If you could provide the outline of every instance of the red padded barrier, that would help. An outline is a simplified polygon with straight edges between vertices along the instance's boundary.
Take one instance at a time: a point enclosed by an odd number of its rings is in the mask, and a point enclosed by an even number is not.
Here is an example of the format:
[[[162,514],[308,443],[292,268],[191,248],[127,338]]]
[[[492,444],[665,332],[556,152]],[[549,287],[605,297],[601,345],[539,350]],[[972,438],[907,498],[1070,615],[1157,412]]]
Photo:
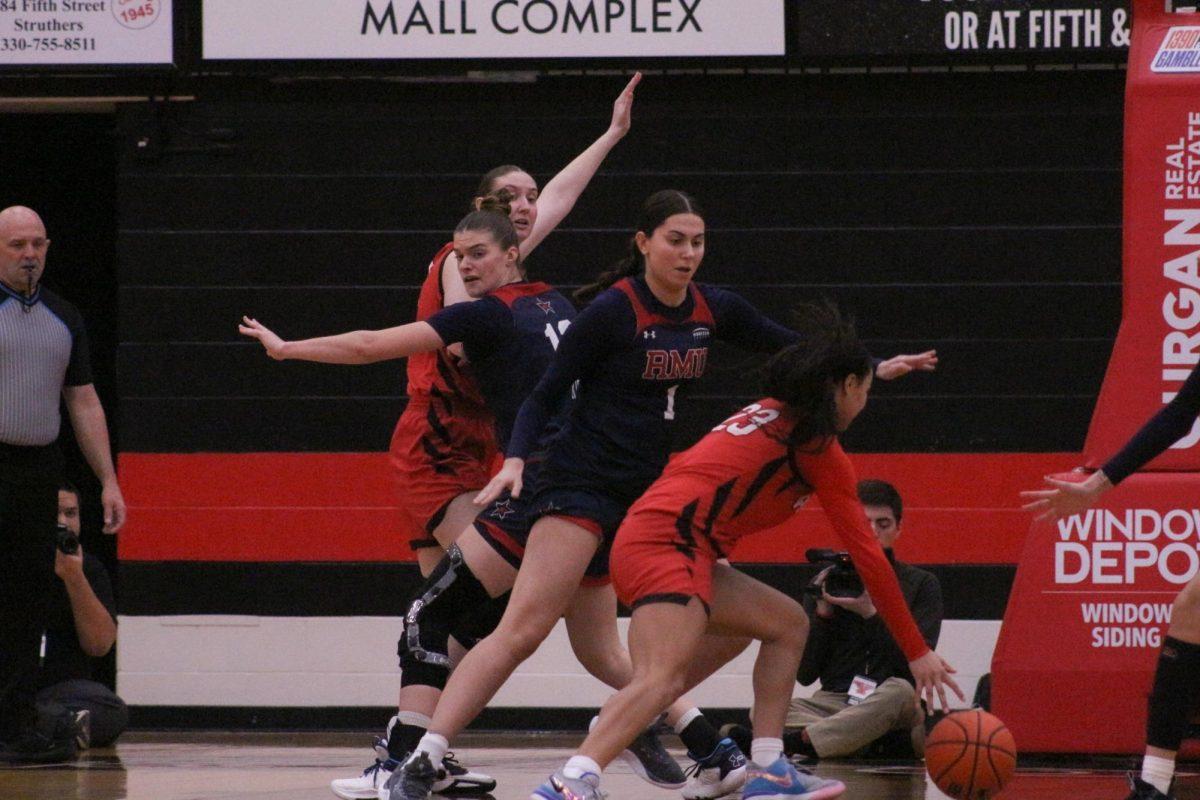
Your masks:
[[[1053,525],[1034,523],[1025,544],[993,661],[993,710],[1007,723],[1023,751],[1131,753],[1144,749],[1146,698],[1174,596],[1200,564],[1200,425],[1178,444],[1105,496],[1104,505]],[[1100,465],[1170,399],[1196,363],[1200,342],[1200,15],[1165,13],[1163,0],[1135,0],[1133,36],[1127,76],[1125,116],[1123,295],[1122,323],[1084,448],[1090,464]]]
[[[281,561],[412,560],[407,545],[395,537],[398,501],[384,453],[124,454],[120,456],[121,479],[130,508],[130,520],[120,536],[120,557],[124,560]],[[898,546],[901,558],[920,563],[1003,563],[1017,560],[1024,536],[1025,518],[1019,510],[1017,491],[1049,473],[1079,464],[1079,454],[866,454],[852,456],[860,475],[893,481],[904,495],[906,535]],[[741,560],[759,562],[802,562],[805,547],[836,545],[833,534],[816,506],[803,510],[803,537],[763,534],[746,539],[735,555]]]

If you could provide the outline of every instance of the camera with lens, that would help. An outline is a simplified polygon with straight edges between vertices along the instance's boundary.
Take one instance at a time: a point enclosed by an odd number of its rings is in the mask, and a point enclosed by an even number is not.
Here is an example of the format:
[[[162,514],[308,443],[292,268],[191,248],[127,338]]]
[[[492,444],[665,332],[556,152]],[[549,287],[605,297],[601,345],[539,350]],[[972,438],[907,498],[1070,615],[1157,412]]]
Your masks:
[[[57,525],[56,543],[58,550],[67,555],[73,555],[79,551],[80,541],[78,537],[73,533],[63,524]]]
[[[825,592],[834,597],[847,598],[854,598],[862,595],[865,590],[863,582],[855,569],[848,553],[824,548],[810,548],[805,552],[808,563],[831,566],[826,576],[823,584]],[[811,584],[804,590],[817,597],[821,597],[821,586]]]

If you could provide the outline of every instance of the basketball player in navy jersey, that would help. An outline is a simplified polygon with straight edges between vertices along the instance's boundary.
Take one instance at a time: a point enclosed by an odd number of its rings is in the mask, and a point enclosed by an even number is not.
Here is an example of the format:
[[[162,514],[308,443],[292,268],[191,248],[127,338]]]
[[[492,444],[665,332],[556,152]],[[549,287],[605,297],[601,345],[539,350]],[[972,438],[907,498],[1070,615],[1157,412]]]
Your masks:
[[[1169,792],[1174,775],[1176,754],[1187,731],[1190,719],[1200,708],[1200,573],[1196,573],[1177,595],[1173,605],[1167,636],[1164,640],[1149,701],[1146,747],[1140,776],[1130,775],[1131,791],[1127,800],[1172,800]],[[1047,477],[1045,481],[1054,488],[1022,492],[1023,497],[1032,501],[1023,507],[1040,513],[1037,519],[1054,520],[1078,514],[1095,503],[1101,495],[1149,462],[1191,431],[1200,412],[1200,366],[1192,372],[1177,395],[1141,428],[1117,454],[1082,482],[1074,483]]]
[[[705,218],[694,200],[680,191],[661,191],[647,199],[628,258],[576,297],[591,302],[565,334],[549,369],[519,413],[503,469],[475,500],[483,506],[505,493],[520,497],[525,462],[558,403],[578,380],[578,397],[560,433],[551,443],[538,478],[531,480],[533,523],[509,604],[496,631],[477,645],[451,676],[426,734],[404,766],[390,781],[390,800],[425,800],[435,777],[435,765],[453,737],[477,715],[512,672],[547,636],[588,570],[606,566],[607,548],[627,508],[656,479],[670,453],[672,424],[687,390],[705,371],[711,340],[725,339],[752,350],[773,351],[797,340],[796,334],[768,320],[736,294],[691,282],[704,254]],[[686,798],[718,797],[737,788],[745,776],[745,759],[730,740],[720,741],[710,724],[700,725],[702,718],[682,720],[676,725],[698,766],[695,779],[683,790]],[[880,364],[876,374],[886,378],[936,366],[935,353],[899,357]],[[746,646],[746,639],[729,638],[704,656],[721,665]]]
[[[499,454],[494,436],[494,415],[484,404],[469,368],[465,368],[452,348],[414,354],[406,362],[408,403],[395,427],[389,449],[389,464],[402,497],[401,520],[424,577],[439,561],[446,548],[479,511],[470,501],[499,466]],[[523,260],[564,220],[609,152],[631,129],[634,92],[642,76],[637,72],[614,102],[611,122],[606,132],[541,188],[530,174],[516,165],[499,166],[484,174],[475,193],[475,207],[486,197],[504,195],[519,241]],[[443,246],[430,262],[418,296],[416,321],[423,321],[447,306],[473,299],[463,286],[452,242]],[[365,796],[374,798],[373,788]]]
[[[484,198],[480,209],[464,218],[455,229],[454,246],[463,283],[476,302],[456,304],[439,311],[426,320],[380,331],[362,331],[287,343],[256,320],[246,318],[239,331],[262,342],[270,357],[358,365],[427,351],[461,342],[488,407],[495,414],[495,435],[502,449],[507,445],[518,408],[539,379],[576,312],[572,304],[547,284],[524,282],[519,264],[518,235],[508,217],[509,209],[495,198]],[[374,791],[425,732],[419,721],[432,713],[450,670],[449,637],[468,645],[491,632],[498,621],[519,566],[527,531],[525,499],[503,496],[482,511],[432,572],[406,615],[405,630],[398,647],[403,672],[398,719],[387,740],[388,756],[379,760],[366,786]],[[581,662],[600,680],[619,690],[632,676],[632,667],[615,629],[615,596],[605,580],[602,593],[581,592],[567,621],[572,643]],[[652,736],[647,732],[626,758],[637,773],[657,785],[679,787],[685,776]],[[444,761],[435,781],[436,789],[490,791],[495,782]],[[334,786],[343,795],[360,786]],[[553,421],[542,434],[550,438],[555,428]]]

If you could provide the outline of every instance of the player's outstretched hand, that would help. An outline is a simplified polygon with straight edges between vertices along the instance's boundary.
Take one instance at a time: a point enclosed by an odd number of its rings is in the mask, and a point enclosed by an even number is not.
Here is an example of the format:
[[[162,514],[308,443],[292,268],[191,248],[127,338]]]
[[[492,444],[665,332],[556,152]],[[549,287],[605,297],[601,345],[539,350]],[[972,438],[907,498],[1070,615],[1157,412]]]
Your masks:
[[[899,355],[881,362],[877,367],[875,373],[877,377],[883,380],[891,380],[908,374],[914,371],[934,371],[938,364],[938,357],[935,349],[916,354],[907,354]]]
[[[264,347],[270,357],[277,360],[283,360],[285,356],[283,351],[286,342],[272,331],[254,319],[244,316],[238,329],[241,334],[258,340]]]
[[[1036,513],[1035,521],[1053,521],[1080,513],[1093,505],[1101,494],[1112,486],[1103,471],[1097,471],[1081,482],[1067,481],[1045,475],[1045,482],[1055,488],[1040,490],[1021,491],[1021,498],[1032,501],[1025,504],[1022,508]]]
[[[476,496],[473,501],[476,505],[485,506],[499,497],[507,489],[512,497],[519,497],[522,487],[522,479],[524,463],[523,459],[514,457],[505,459],[502,468]]]
[[[945,689],[948,685],[961,702],[965,702],[965,696],[951,675],[957,671],[932,650],[915,660],[909,662],[910,669],[916,681],[916,698],[925,700],[927,710],[932,712],[935,706],[934,699],[936,695],[944,712],[949,710]]]
[[[631,115],[635,89],[642,78],[642,72],[636,72],[614,103],[612,120],[610,126],[610,131],[621,137],[625,136],[631,128]]]

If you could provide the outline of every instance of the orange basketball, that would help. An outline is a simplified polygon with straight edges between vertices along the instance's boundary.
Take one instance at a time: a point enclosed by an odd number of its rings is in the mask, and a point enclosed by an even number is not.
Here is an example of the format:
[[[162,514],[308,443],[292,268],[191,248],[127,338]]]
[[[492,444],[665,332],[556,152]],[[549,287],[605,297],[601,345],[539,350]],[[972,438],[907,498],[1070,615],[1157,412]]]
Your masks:
[[[999,793],[1012,777],[1015,769],[1017,752],[1013,736],[1000,719],[980,709],[952,712],[937,723],[927,737],[925,747],[925,761],[929,776],[942,792],[959,800],[986,800]]]

